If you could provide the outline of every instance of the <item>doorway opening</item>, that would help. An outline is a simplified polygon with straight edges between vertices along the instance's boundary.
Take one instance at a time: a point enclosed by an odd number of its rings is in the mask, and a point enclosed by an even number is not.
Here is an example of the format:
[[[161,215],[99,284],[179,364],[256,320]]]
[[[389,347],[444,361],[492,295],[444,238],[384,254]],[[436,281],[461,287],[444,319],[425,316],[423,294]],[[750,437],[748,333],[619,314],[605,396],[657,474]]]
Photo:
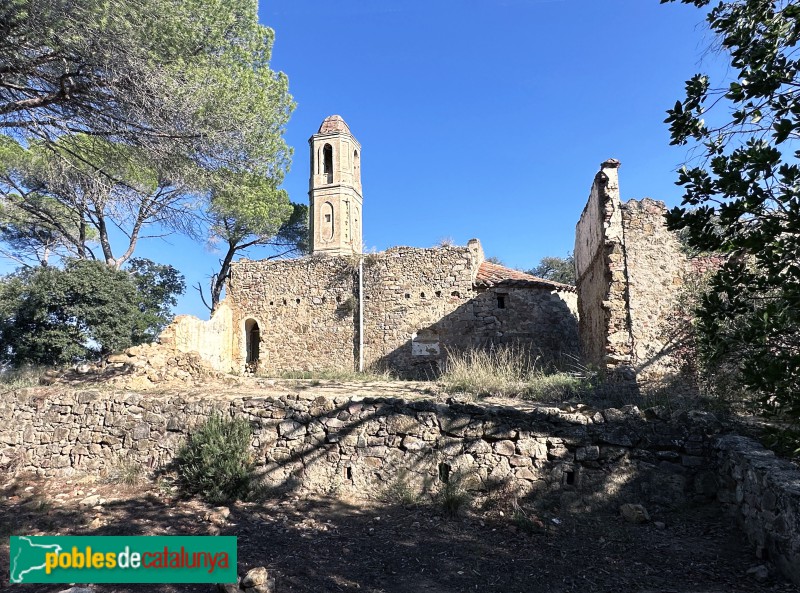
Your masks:
[[[260,351],[260,329],[256,320],[252,319],[248,319],[245,323],[246,358],[246,371],[255,373],[258,366]]]

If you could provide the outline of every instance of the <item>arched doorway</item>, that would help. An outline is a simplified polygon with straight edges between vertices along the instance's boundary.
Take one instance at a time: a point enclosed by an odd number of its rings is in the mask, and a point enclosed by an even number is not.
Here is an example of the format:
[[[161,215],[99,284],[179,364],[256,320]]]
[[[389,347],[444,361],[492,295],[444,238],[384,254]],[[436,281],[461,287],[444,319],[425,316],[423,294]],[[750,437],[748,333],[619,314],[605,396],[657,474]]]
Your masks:
[[[246,360],[246,369],[251,372],[255,372],[257,369],[260,351],[260,329],[256,320],[252,319],[248,319],[245,323]]]

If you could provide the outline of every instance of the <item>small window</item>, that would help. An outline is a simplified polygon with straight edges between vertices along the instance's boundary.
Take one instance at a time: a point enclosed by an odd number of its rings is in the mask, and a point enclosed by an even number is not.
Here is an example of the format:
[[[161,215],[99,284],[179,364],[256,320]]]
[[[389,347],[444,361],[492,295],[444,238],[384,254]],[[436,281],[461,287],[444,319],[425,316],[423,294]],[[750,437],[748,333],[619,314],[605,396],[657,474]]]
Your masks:
[[[331,221],[331,215],[329,214],[325,214],[325,221],[326,223],[330,223]]]
[[[326,176],[326,183],[333,183],[333,165],[332,148],[330,144],[326,144],[323,149],[323,172]]]
[[[505,309],[506,307],[506,296],[504,295],[497,295],[497,307],[500,309]]]

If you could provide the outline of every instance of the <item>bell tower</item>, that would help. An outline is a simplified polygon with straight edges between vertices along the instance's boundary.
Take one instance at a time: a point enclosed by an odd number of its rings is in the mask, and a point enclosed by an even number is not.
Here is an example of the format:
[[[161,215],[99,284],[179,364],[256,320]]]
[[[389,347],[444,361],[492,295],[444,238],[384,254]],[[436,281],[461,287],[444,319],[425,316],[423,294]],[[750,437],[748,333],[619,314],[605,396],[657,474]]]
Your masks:
[[[317,133],[309,139],[311,168],[309,186],[310,216],[310,229],[312,253],[323,253],[331,255],[361,254],[362,250],[362,192],[360,170],[361,146],[353,136],[344,120],[338,115],[331,115],[323,121]]]

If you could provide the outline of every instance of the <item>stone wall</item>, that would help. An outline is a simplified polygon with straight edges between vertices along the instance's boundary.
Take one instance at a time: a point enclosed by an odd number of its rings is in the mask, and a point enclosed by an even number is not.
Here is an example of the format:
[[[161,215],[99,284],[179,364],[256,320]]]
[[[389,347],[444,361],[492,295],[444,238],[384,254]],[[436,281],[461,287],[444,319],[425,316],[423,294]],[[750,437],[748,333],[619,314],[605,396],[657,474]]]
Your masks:
[[[622,206],[625,258],[628,283],[628,299],[634,367],[640,381],[672,380],[681,374],[681,359],[674,354],[682,336],[674,323],[688,263],[675,234],[666,228],[664,217],[667,211],[665,203],[646,198],[640,201],[630,200]]]
[[[232,264],[230,278],[227,285],[226,300],[233,310],[233,368],[240,370],[244,368],[247,355],[246,349],[245,328],[247,320],[255,320],[260,330],[259,369],[267,369],[271,372],[332,369],[354,370],[355,337],[354,322],[356,307],[353,261],[345,257],[317,256],[291,260],[269,261],[253,261],[241,260]]]
[[[718,499],[737,517],[755,550],[758,557],[773,562],[781,572],[800,586],[800,468],[785,460],[777,458],[775,454],[749,438],[727,435],[718,439],[714,445],[719,471],[719,484]]]
[[[624,236],[618,177],[619,161],[611,159],[604,162],[593,183],[588,201],[577,224],[574,253],[576,268],[581,349],[585,360],[605,373],[628,369],[632,363],[631,339],[627,300],[627,281],[625,263]]]
[[[278,397],[227,397],[144,396],[134,393],[61,392],[57,394],[26,390],[0,402],[0,463],[20,471],[32,471],[51,476],[86,472],[99,476],[125,459],[152,471],[167,466],[192,428],[215,412],[249,419],[253,430],[252,448],[259,472],[268,485],[300,491],[344,493],[359,496],[380,496],[395,485],[420,492],[434,492],[444,481],[458,479],[467,490],[486,491],[507,483],[536,497],[550,493],[561,497],[561,504],[582,508],[618,504],[620,500],[667,506],[714,499],[716,492],[710,442],[721,426],[707,413],[668,415],[657,409],[643,413],[634,407],[604,410],[540,407],[523,410],[512,407],[387,398],[354,398],[291,394]]]
[[[166,353],[196,353],[215,370],[222,372],[230,372],[233,353],[233,317],[232,310],[223,302],[219,306],[210,320],[205,321],[189,315],[181,315],[176,317],[170,325],[166,327],[159,337],[159,344]]]
[[[499,344],[518,343],[551,359],[563,353],[577,355],[576,293],[528,282],[501,284],[487,288],[476,287],[475,280],[482,259],[479,242],[473,241],[466,247],[446,247],[426,249],[402,247],[364,256],[364,366],[387,369],[405,378],[432,378],[438,374],[449,349],[462,349]],[[320,256],[284,261],[241,261],[233,264],[226,302],[233,311],[233,368],[243,368],[246,360],[245,324],[256,321],[261,333],[259,369],[270,374],[293,370],[355,369],[358,359],[358,258]]]
[[[581,346],[585,359],[608,375],[627,380],[636,378],[640,386],[670,384],[686,378],[681,375],[686,354],[680,341],[683,336],[675,321],[683,312],[679,311],[681,292],[689,265],[675,234],[666,228],[664,203],[649,199],[621,202],[618,177],[619,161],[610,160],[603,163],[591,189],[589,199],[576,228],[575,257],[576,264]]]
[[[468,248],[454,246],[430,249],[398,247],[367,256],[364,267],[364,324],[365,364],[399,370],[406,376],[421,377],[436,372],[438,361],[446,355],[446,348],[452,335],[471,331],[473,325],[466,315],[473,292],[474,272],[471,253]]]

